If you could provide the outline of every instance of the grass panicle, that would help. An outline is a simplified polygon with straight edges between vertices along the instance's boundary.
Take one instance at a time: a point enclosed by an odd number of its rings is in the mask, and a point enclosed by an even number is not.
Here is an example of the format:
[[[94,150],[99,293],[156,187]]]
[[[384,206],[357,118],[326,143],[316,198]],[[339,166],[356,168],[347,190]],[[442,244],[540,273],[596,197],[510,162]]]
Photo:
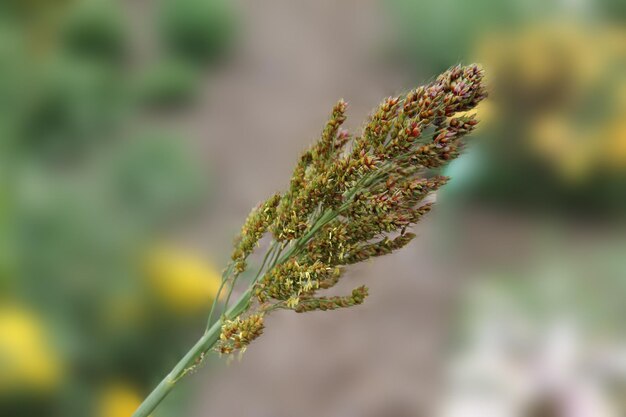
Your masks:
[[[439,75],[434,81],[401,95],[385,99],[373,112],[359,135],[352,135],[341,127],[346,119],[347,103],[341,100],[335,105],[318,141],[302,154],[296,165],[287,192],[274,195],[251,212],[235,242],[230,264],[225,268],[219,293],[210,314],[206,332],[178,364],[147,398],[132,417],[147,417],[178,381],[198,364],[211,349],[227,355],[243,351],[263,333],[266,316],[278,309],[291,310],[300,313],[348,308],[363,303],[369,291],[364,285],[343,296],[325,296],[317,293],[331,288],[339,282],[350,265],[399,250],[409,244],[416,236],[407,230],[433,208],[427,197],[446,184],[449,179],[432,172],[459,156],[465,147],[467,135],[473,131],[479,121],[470,113],[487,95],[483,82],[483,71],[477,64],[467,66],[456,66]],[[231,296],[240,274],[248,269],[247,258],[259,247],[259,243],[266,233],[272,236],[262,263],[245,291],[230,305]],[[212,316],[220,303],[221,319],[213,324]],[[228,296],[220,297],[225,290]]]

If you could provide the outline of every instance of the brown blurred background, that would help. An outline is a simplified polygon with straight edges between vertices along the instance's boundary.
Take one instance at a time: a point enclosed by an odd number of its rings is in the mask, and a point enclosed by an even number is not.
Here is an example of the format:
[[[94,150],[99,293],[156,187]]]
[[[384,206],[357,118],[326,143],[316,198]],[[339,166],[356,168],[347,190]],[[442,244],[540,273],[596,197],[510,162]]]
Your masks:
[[[286,186],[298,153],[316,139],[332,106],[340,96],[350,102],[348,127],[357,131],[371,109],[385,96],[408,90],[458,62],[482,62],[492,95],[477,111],[482,124],[468,153],[447,169],[454,181],[437,198],[437,209],[418,227],[419,240],[401,252],[352,269],[345,285],[367,284],[371,295],[364,305],[346,312],[272,315],[263,338],[253,344],[240,362],[210,361],[169,398],[153,416],[481,416],[626,416],[626,340],[621,321],[626,283],[624,216],[626,204],[626,8],[617,0],[414,1],[410,0],[233,1],[221,0],[7,0],[0,5],[0,271],[0,416],[126,417],[200,334],[235,233],[252,205]]]

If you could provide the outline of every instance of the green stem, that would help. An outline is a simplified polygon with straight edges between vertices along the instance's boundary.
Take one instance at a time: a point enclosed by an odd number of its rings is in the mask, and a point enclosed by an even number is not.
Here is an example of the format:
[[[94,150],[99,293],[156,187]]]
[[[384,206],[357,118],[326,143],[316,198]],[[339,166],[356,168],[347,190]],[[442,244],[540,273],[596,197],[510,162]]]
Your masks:
[[[222,293],[224,287],[232,271],[233,263],[230,263],[227,268],[223,271],[221,282],[217,292],[214,297],[210,311],[208,316],[206,328],[206,332],[208,332],[213,323],[212,322],[213,315]]]
[[[278,246],[276,241],[272,240],[272,241],[269,248],[266,252],[261,265],[252,281],[253,283],[256,282],[261,275],[267,263],[274,251],[277,246]]]
[[[172,370],[145,399],[132,416],[133,417],[148,417],[169,393],[180,379],[201,355],[211,349],[218,340],[221,332],[221,321],[216,321],[202,336],[175,366]],[[253,290],[250,287],[238,300],[236,304],[226,312],[226,317],[235,317],[245,310],[248,305]]]

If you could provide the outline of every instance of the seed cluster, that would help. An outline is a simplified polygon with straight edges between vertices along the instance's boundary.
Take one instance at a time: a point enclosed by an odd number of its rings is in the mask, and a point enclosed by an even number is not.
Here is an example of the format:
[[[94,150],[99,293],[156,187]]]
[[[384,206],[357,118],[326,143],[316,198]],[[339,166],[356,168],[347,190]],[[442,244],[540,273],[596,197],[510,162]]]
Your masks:
[[[361,304],[368,294],[368,289],[364,285],[353,290],[351,295],[347,296],[324,297],[312,298],[303,300],[292,309],[299,313],[317,310],[321,310],[323,311],[349,307]]]
[[[225,320],[222,326],[222,331],[220,339],[216,345],[216,350],[223,354],[229,354],[237,350],[243,349],[262,334],[264,327],[264,322],[263,313],[251,315],[244,319],[237,317],[232,320]]]
[[[318,142],[300,156],[287,191],[281,195],[275,195],[255,209],[248,218],[238,238],[233,256],[232,273],[237,275],[246,268],[246,259],[266,231],[271,231],[273,240],[266,258],[253,284],[252,301],[244,312],[234,319],[224,319],[219,351],[226,354],[242,348],[259,335],[263,327],[263,315],[280,308],[303,312],[350,307],[362,303],[367,294],[366,287],[358,287],[349,296],[331,297],[318,296],[317,292],[334,286],[340,279],[346,266],[395,251],[407,245],[415,236],[406,229],[418,222],[432,207],[424,199],[445,184],[449,178],[433,174],[432,169],[441,167],[459,155],[464,146],[464,137],[474,129],[478,121],[467,113],[487,96],[483,82],[483,70],[476,65],[453,67],[428,84],[401,96],[387,98],[375,110],[359,136],[354,137],[340,127],[346,119],[347,104],[341,99],[335,106]]]
[[[246,258],[251,254],[262,237],[274,219],[276,211],[276,207],[280,200],[280,195],[276,194],[256,208],[252,210],[245,222],[240,233],[235,239],[235,246],[231,258],[234,263],[234,268],[237,273],[243,272],[246,268]]]

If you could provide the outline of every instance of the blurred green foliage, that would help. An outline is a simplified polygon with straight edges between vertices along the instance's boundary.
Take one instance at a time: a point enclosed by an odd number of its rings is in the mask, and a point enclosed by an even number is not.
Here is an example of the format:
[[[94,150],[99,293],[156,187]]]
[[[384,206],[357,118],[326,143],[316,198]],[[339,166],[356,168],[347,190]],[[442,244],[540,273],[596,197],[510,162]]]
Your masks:
[[[454,0],[423,1],[403,0],[392,0],[392,12],[401,29],[403,45],[409,53],[407,59],[421,71],[431,74],[436,74],[446,69],[452,64],[465,60],[477,34],[490,28],[505,27],[521,23],[523,16],[519,13],[525,10],[536,12],[538,6],[544,7],[551,2],[542,0],[533,0],[511,1],[477,0],[470,2],[461,2]],[[523,5],[528,4],[527,8]]]
[[[226,0],[159,0],[159,25],[160,35],[168,53],[177,58],[193,64],[204,64],[214,62],[226,52],[232,39],[235,26],[234,14],[231,4]]]
[[[196,94],[199,74],[197,69],[193,66],[174,59],[169,59],[152,68],[148,69],[138,85],[138,94],[141,100],[148,106],[155,109],[166,109],[183,105],[192,101]]]
[[[192,309],[174,311],[163,297],[167,297],[144,268],[159,240],[206,203],[210,186],[203,163],[178,135],[146,128],[156,105],[170,107],[191,101],[203,76],[203,67],[191,67],[187,53],[192,50],[206,58],[225,51],[232,28],[224,29],[224,9],[203,8],[201,13],[192,12],[195,28],[181,37],[180,14],[172,20],[176,40],[163,45],[153,62],[137,62],[128,11],[122,1],[87,0],[2,2],[0,9],[0,325],[10,333],[0,334],[0,372],[34,372],[23,384],[15,379],[15,386],[0,385],[0,416],[121,417],[142,397],[190,341],[190,330],[203,325],[210,302],[211,271],[205,264],[174,258],[160,279],[182,279],[193,298]],[[48,363],[61,370],[56,373],[19,368],[24,364]],[[157,14],[176,3],[154,5]],[[46,387],[32,385],[46,376]],[[152,21],[155,31],[160,30],[160,20]],[[164,415],[178,415],[175,407]],[[188,51],[178,55],[172,47]],[[174,296],[186,297],[184,290]],[[187,49],[185,42],[196,45]]]
[[[592,19],[602,22],[611,22],[623,23],[626,18],[626,9],[622,0],[601,0],[568,4],[555,0],[513,0],[509,1],[487,0],[477,0],[470,2],[461,2],[454,0],[422,1],[407,0],[391,0],[390,12],[400,28],[402,46],[407,53],[406,57],[415,66],[417,70],[426,74],[435,74],[447,68],[453,63],[471,59],[476,42],[486,35],[494,34],[502,30],[509,32],[526,28],[540,22],[554,23],[570,19],[582,21]]]
[[[115,128],[121,124],[128,105],[124,83],[119,70],[114,68],[104,68],[100,65],[72,57],[47,64],[46,71],[33,81],[38,84],[33,90],[28,105],[28,113],[24,115],[23,128],[21,132],[25,152],[67,159],[80,154],[99,142],[109,140],[114,136]]]
[[[66,18],[61,36],[66,49],[71,53],[86,58],[98,59],[105,63],[119,62],[128,52],[128,37],[127,28],[128,24],[124,18],[122,9],[116,6],[114,2],[110,2],[99,0],[77,2],[75,7],[71,8]]]

